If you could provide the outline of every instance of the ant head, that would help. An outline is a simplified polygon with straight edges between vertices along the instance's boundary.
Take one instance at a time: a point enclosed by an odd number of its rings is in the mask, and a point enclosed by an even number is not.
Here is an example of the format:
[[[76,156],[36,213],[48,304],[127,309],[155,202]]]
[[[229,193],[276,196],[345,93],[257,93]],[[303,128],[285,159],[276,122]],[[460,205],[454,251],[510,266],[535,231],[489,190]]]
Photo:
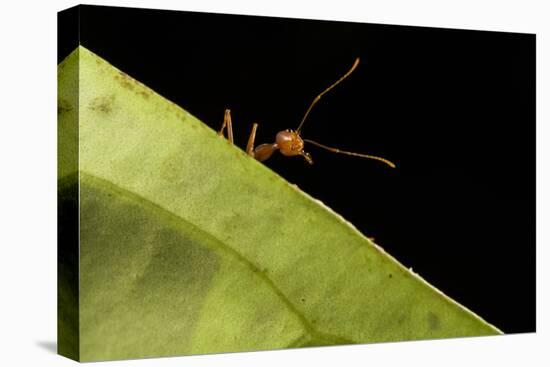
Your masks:
[[[276,143],[281,153],[286,156],[293,156],[300,155],[304,157],[309,164],[313,163],[310,154],[303,150],[304,146],[304,142],[299,133],[289,129],[280,132],[276,136]]]

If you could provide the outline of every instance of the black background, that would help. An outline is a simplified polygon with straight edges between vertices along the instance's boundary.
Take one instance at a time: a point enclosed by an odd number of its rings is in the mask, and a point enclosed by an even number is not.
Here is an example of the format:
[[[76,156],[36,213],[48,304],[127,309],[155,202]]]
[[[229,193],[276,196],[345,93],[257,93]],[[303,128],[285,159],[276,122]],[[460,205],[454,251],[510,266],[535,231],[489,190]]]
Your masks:
[[[311,113],[302,136],[343,149],[383,156],[398,163],[395,170],[377,162],[330,153],[312,146],[307,147],[316,164],[308,166],[303,159],[275,155],[265,164],[342,215],[401,262],[459,302],[507,333],[535,331],[535,35],[367,24],[88,6],[80,6],[80,43],[103,58],[182,107],[217,130],[221,124],[224,108],[231,108],[236,144],[244,148],[252,122],[260,123],[256,143],[272,142],[277,131],[296,127],[312,98],[348,70],[356,56],[362,61],[351,77],[325,96]],[[60,24],[59,62],[76,47],[78,22],[74,19]]]

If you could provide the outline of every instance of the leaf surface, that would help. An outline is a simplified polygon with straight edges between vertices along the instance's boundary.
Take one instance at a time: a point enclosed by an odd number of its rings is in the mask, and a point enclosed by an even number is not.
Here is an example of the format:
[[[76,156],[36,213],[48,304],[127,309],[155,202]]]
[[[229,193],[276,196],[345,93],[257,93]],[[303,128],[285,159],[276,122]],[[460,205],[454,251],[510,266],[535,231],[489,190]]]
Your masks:
[[[76,184],[80,189],[80,359],[85,361],[173,355],[274,349],[290,347],[360,343],[500,334],[499,330],[447,297],[400,264],[338,215],[247,155],[183,109],[162,97],[81,46],[59,65],[59,106],[60,142],[60,155],[78,154],[78,166],[72,159],[59,159],[60,190],[74,190]],[[78,99],[70,97],[75,83],[68,70],[78,69]],[[78,133],[78,149],[63,136]]]

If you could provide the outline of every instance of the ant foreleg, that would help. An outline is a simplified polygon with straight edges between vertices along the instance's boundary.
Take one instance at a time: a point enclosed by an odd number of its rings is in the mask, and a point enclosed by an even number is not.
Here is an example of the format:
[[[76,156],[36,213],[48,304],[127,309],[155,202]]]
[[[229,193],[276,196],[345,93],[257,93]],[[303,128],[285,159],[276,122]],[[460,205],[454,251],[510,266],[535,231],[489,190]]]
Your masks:
[[[227,109],[225,111],[223,123],[221,128],[219,132],[218,133],[219,135],[224,136],[224,131],[227,126],[228,135],[228,139],[232,144],[234,143],[233,136],[232,124],[230,111],[231,110]]]

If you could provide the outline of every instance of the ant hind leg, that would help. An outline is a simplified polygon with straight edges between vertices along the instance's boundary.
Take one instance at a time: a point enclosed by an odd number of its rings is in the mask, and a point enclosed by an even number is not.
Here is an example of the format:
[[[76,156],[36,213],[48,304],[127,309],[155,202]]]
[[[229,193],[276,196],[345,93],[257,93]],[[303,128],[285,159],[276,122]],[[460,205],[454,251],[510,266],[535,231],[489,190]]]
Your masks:
[[[255,157],[254,146],[255,138],[258,125],[257,123],[254,123],[252,127],[251,133],[250,133],[246,149],[246,153],[251,156],[254,157]]]

